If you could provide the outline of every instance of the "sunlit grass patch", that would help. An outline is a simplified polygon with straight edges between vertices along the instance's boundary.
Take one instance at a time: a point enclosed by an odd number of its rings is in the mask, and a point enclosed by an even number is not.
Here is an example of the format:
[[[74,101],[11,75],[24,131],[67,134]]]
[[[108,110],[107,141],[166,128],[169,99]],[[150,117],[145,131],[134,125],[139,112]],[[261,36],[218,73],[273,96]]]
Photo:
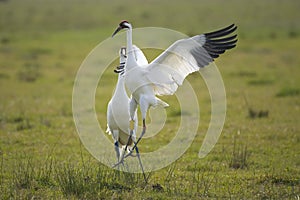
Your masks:
[[[274,80],[272,79],[256,79],[248,81],[248,84],[251,85],[255,86],[266,85],[270,85],[274,83]]]
[[[231,76],[242,77],[256,77],[257,75],[257,73],[252,71],[237,71],[239,72],[235,72],[230,74]]]
[[[17,76],[20,81],[29,82],[34,82],[41,76],[40,69],[39,71],[40,65],[37,63],[25,63],[23,67],[18,71]]]
[[[277,173],[273,173],[271,172],[265,175],[260,177],[259,181],[260,183],[264,183],[268,182],[272,184],[279,185],[280,185],[296,186],[300,184],[300,180],[298,178],[291,176],[287,176],[282,173],[283,174]]]
[[[248,167],[248,163],[249,153],[247,149],[247,145],[241,144],[237,138],[239,136],[234,136],[233,141],[233,149],[231,159],[230,157],[229,167],[235,169],[244,169]]]
[[[300,94],[300,90],[299,88],[285,87],[286,88],[282,88],[276,95],[278,97],[282,97],[295,96],[299,96]]]
[[[0,79],[9,79],[10,77],[8,74],[4,73],[0,73]]]

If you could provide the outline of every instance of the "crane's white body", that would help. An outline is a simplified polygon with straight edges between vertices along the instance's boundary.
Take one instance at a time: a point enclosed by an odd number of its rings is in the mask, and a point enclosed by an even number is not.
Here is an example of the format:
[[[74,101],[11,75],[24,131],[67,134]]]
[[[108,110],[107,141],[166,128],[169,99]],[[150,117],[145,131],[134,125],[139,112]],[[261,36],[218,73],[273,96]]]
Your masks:
[[[130,24],[127,24],[131,27],[127,31],[127,48],[128,50],[127,61],[125,65],[125,85],[131,94],[130,107],[129,109],[131,118],[134,122],[134,111],[135,113],[138,105],[140,105],[141,112],[142,116],[142,120],[146,118],[146,114],[149,107],[156,107],[158,104],[164,107],[168,106],[168,104],[157,98],[155,95],[154,87],[155,83],[151,81],[148,77],[149,73],[149,66],[148,62],[144,63],[138,62],[135,58],[136,50],[134,49],[134,45],[132,45],[132,29]]]
[[[107,115],[107,128],[108,126],[107,132],[112,135],[113,138],[115,142],[117,141],[121,143],[119,144],[125,145],[128,140],[129,132],[129,120],[128,122],[129,116],[129,99],[125,89],[124,82],[124,77],[120,74],[119,73],[117,84],[112,98],[109,102],[108,104]],[[134,115],[134,119],[137,120],[136,113]],[[135,140],[135,131],[134,131],[133,140]],[[119,119],[127,119],[125,120],[117,120]],[[135,125],[135,129],[134,130],[136,130],[137,125]]]
[[[129,118],[130,120],[129,107],[130,99],[127,94],[124,83],[125,82],[125,78],[123,73],[119,73],[118,79],[114,93],[111,99],[108,104],[107,111],[107,133],[111,134],[113,138],[115,144],[115,148],[118,161],[123,151],[122,152],[122,148],[124,148],[128,141],[130,146],[136,141],[136,132],[138,125],[138,121],[137,114],[135,111],[132,117],[135,120],[133,133],[132,138],[128,140],[129,136]],[[144,65],[149,64],[143,53],[137,46],[133,45],[134,54],[136,62],[140,64],[140,65]],[[124,65],[126,62],[126,56],[121,49],[120,54],[120,65]]]

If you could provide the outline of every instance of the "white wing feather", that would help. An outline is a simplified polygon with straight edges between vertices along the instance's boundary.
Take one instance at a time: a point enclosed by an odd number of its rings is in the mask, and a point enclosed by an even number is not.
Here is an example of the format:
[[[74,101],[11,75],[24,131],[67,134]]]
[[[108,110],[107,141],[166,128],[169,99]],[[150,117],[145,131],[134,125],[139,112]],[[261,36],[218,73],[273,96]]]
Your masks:
[[[199,70],[199,69],[208,65],[216,58],[226,50],[235,47],[236,39],[235,41],[236,35],[228,37],[227,36],[236,30],[236,26],[233,24],[225,28],[214,32],[198,35],[190,38],[178,40],[174,43],[158,57],[149,64],[146,76],[153,85],[154,91],[156,95],[171,95],[175,93],[179,85],[181,85],[186,77],[189,74]]]
[[[133,45],[134,55],[136,59],[136,61],[139,66],[143,66],[148,65],[148,61],[145,56],[141,50],[142,49],[140,49],[135,45]]]

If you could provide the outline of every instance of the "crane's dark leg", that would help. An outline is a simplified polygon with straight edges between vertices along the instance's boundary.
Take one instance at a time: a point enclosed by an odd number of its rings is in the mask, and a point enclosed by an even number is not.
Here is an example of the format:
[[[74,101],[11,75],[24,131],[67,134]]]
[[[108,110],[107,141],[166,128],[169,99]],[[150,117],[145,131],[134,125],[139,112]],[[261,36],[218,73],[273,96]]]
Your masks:
[[[121,164],[122,163],[123,165],[123,162],[120,162],[120,152],[119,143],[117,140],[114,144],[117,158],[117,162]],[[114,167],[113,165],[113,168],[116,167],[115,165]],[[117,166],[118,167],[119,170],[119,166]]]
[[[135,124],[134,120],[130,120],[129,124],[130,128],[130,135],[129,135],[127,143],[124,149],[124,151],[122,155],[121,161],[123,162],[125,154],[127,151],[128,146],[132,139],[132,137],[134,130],[134,122]]]
[[[143,119],[143,129],[141,134],[136,143],[134,143],[134,145],[130,152],[123,158],[125,158],[129,156],[133,153],[134,149],[137,148],[137,145],[142,138],[146,131],[146,126],[145,119]]]
[[[130,116],[129,127],[130,131],[127,143],[126,144],[125,148],[121,157],[120,161],[113,166],[113,168],[117,166],[122,163],[123,163],[124,157],[125,159],[125,154],[127,150],[128,146],[132,139],[133,133],[134,135],[135,124],[135,120],[137,120],[136,116],[137,104],[137,103],[134,98],[131,98],[129,104],[129,110]]]
[[[118,163],[120,159],[120,153],[119,144],[117,140],[114,144],[117,158]]]
[[[120,161],[120,155],[119,140],[119,131],[117,130],[113,130],[112,132],[114,140],[114,146],[116,154],[118,164]],[[114,165],[113,167],[115,167]]]
[[[132,120],[131,119],[130,124],[130,135],[129,135],[127,143],[124,149],[122,154],[121,159],[119,159],[117,163],[114,165],[113,166],[114,169],[115,167],[120,165],[122,162],[122,165],[125,157],[125,154],[126,152],[131,139],[132,139],[133,129],[131,129],[133,126],[134,128],[134,121]],[[132,127],[131,125],[132,123],[133,125]]]
[[[143,174],[144,179],[147,185],[147,182],[148,184],[147,180],[144,170],[140,156],[139,151],[137,145],[135,148],[137,155],[138,160]]]
[[[149,104],[148,100],[145,96],[141,96],[139,104],[140,104],[140,108],[142,116],[143,122],[143,127],[142,132],[140,136],[136,142],[131,150],[131,152],[125,156],[127,157],[132,154],[133,151],[136,147],[138,143],[139,143],[146,131],[146,123],[145,121],[147,113],[148,110],[150,105]]]

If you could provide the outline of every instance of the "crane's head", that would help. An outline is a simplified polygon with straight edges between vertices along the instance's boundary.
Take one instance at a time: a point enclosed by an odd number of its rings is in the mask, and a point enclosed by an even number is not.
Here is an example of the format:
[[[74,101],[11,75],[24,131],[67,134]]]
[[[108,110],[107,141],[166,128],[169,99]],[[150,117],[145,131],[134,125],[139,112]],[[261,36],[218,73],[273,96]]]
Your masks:
[[[131,26],[129,22],[125,20],[121,21],[118,27],[114,32],[112,35],[112,37],[117,34],[120,30],[124,29],[128,29],[132,27]]]
[[[120,54],[120,65],[116,67],[117,68],[113,71],[116,73],[120,73],[122,75],[124,73],[124,69],[126,61],[127,56],[126,55],[126,47],[121,47],[119,54]]]

